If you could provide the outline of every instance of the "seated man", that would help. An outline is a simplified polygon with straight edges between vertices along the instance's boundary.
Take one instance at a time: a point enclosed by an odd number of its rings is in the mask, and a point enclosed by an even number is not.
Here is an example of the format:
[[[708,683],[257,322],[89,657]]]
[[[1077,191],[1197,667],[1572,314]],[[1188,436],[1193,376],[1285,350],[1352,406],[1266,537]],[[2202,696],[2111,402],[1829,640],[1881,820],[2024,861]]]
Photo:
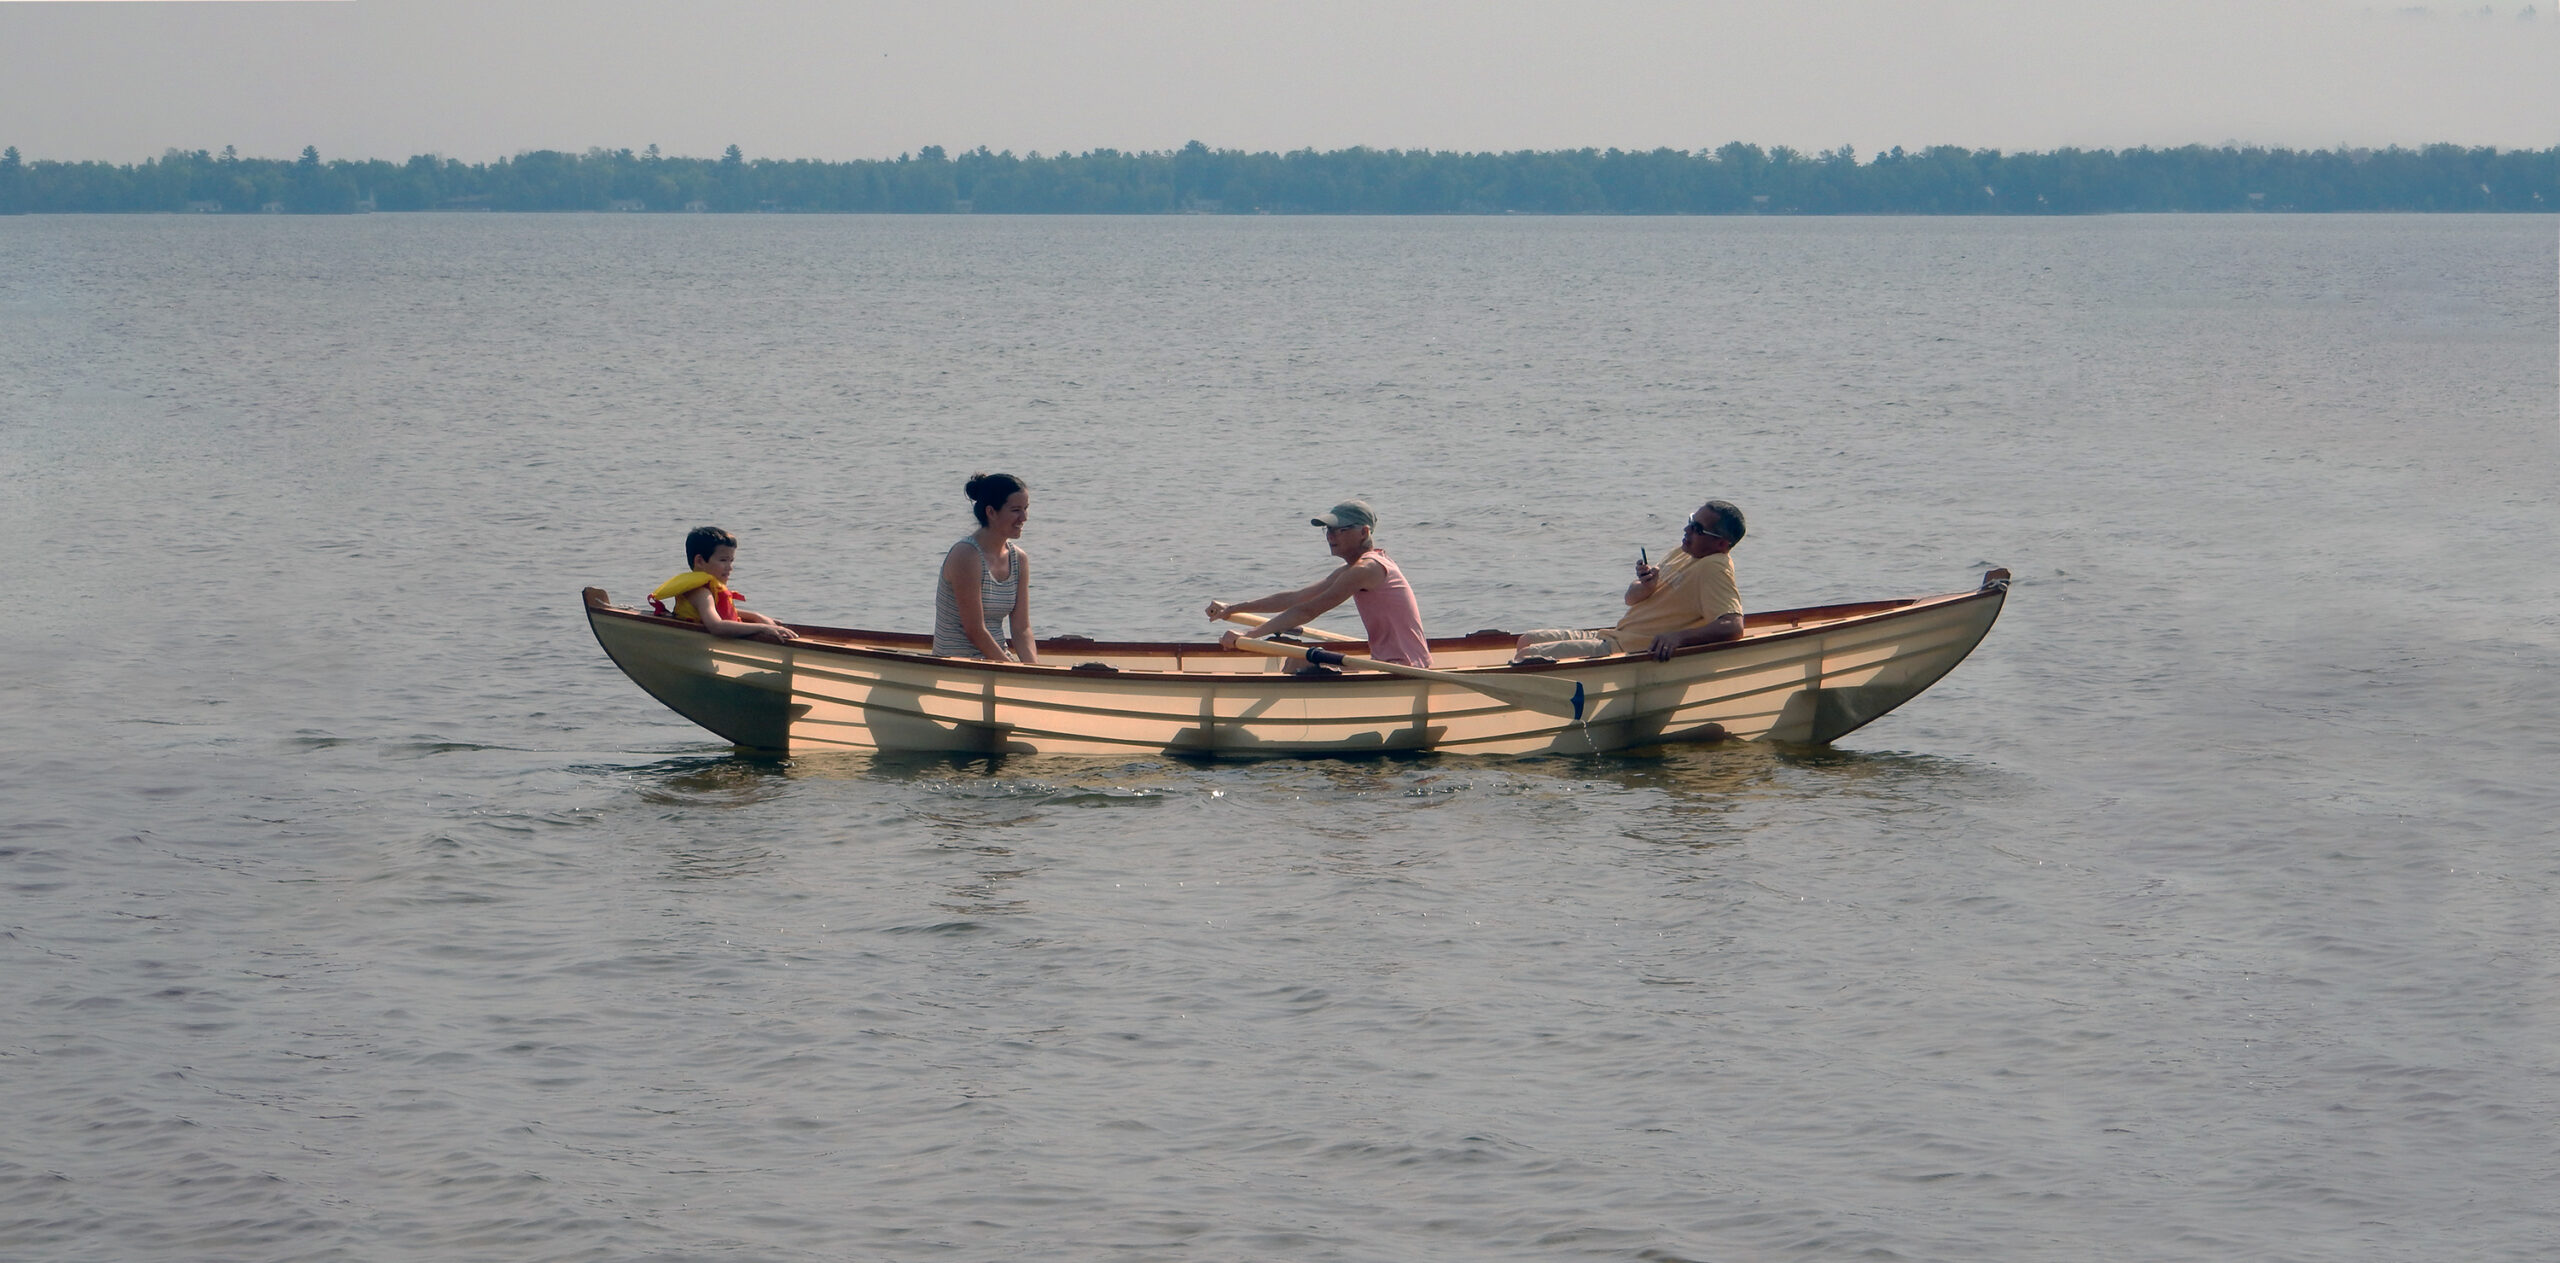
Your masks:
[[[1745,620],[1728,553],[1744,536],[1743,514],[1728,501],[1710,500],[1689,517],[1679,549],[1659,569],[1639,560],[1636,580],[1623,594],[1628,611],[1613,628],[1596,630],[1546,629],[1527,632],[1518,638],[1514,660],[1590,657],[1645,651],[1658,661],[1666,661],[1680,648],[1735,639],[1743,634]]]
[[[1329,513],[1310,519],[1311,525],[1323,527],[1328,551],[1343,563],[1326,578],[1294,590],[1240,602],[1211,601],[1205,609],[1210,620],[1224,619],[1227,614],[1276,612],[1252,634],[1261,637],[1284,635],[1351,599],[1362,618],[1371,657],[1381,661],[1428,668],[1432,661],[1416,598],[1397,565],[1374,541],[1375,514],[1365,502],[1354,500],[1337,505]],[[1239,633],[1228,632],[1220,642],[1231,648]]]

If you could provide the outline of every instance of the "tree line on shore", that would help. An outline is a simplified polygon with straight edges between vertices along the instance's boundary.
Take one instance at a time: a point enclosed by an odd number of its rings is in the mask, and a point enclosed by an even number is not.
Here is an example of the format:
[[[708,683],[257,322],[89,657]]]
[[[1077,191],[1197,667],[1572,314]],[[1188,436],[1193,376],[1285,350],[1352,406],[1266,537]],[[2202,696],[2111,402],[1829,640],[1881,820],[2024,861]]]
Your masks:
[[[311,146],[287,161],[179,149],[137,164],[23,159],[14,146],[0,153],[0,213],[254,212],[323,213],[426,210],[896,213],[1669,214],[2076,214],[2126,212],[2524,212],[2560,210],[2560,149],[2514,150],[2439,144],[2416,148],[2310,150],[2201,146],[2013,153],[1945,146],[1860,157],[1847,146],[1812,154],[1736,142],[1700,151],[1589,149],[1479,153],[1358,148],[1281,153],[1212,149],[1196,141],[1176,151],[1016,155],[981,148],[951,156],[937,146],[887,160],[747,159],[734,144],[719,158],[672,157],[648,150],[533,151],[482,164],[420,154],[405,161],[324,159]]]

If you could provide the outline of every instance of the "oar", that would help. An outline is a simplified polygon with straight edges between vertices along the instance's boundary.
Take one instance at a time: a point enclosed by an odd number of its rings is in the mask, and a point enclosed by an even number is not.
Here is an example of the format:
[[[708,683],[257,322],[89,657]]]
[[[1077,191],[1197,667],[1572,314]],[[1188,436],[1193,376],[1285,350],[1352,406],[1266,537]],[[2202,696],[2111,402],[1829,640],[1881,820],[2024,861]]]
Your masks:
[[[1582,682],[1533,676],[1488,677],[1441,671],[1343,654],[1312,646],[1290,646],[1267,640],[1239,637],[1235,647],[1267,656],[1298,658],[1320,665],[1336,665],[1372,670],[1451,685],[1475,691],[1508,703],[1550,713],[1566,713],[1578,723],[1583,717],[1585,694]]]
[[[1311,627],[1301,627],[1292,633],[1318,640],[1341,643],[1357,642],[1360,638]],[[1250,627],[1260,627],[1269,621],[1266,617],[1252,614],[1231,611],[1222,617],[1226,620]]]

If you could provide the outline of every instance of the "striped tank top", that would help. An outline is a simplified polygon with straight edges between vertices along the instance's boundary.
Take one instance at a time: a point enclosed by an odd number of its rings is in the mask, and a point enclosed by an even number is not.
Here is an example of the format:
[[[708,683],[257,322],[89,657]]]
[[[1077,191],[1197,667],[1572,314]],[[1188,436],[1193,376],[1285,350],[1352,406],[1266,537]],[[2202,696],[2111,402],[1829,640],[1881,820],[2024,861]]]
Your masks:
[[[973,538],[965,536],[959,542],[979,553],[980,587],[984,627],[999,646],[1005,646],[1008,639],[1006,624],[1016,605],[1023,560],[1020,548],[1008,542],[1009,577],[1000,583],[993,577],[991,566]],[[949,581],[938,572],[932,654],[944,657],[980,657],[980,652],[963,630],[962,613]]]

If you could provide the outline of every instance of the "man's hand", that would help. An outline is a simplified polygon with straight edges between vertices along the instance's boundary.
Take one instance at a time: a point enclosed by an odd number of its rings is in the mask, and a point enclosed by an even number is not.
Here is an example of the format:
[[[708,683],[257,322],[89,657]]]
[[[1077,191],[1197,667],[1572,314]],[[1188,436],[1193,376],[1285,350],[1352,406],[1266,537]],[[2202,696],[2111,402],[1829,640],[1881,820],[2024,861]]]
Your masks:
[[[1651,597],[1654,593],[1656,581],[1660,574],[1659,569],[1641,560],[1636,566],[1637,579],[1626,590],[1622,598],[1625,605],[1632,607]]]
[[[1218,643],[1221,648],[1233,650],[1236,646],[1240,634],[1236,631],[1231,630],[1224,633]]]
[[[1213,621],[1223,620],[1234,608],[1229,604],[1213,600],[1208,603],[1205,611],[1208,618]]]
[[[1657,662],[1667,662],[1678,649],[1684,647],[1684,638],[1680,632],[1670,632],[1655,637],[1650,648],[1650,656]]]

